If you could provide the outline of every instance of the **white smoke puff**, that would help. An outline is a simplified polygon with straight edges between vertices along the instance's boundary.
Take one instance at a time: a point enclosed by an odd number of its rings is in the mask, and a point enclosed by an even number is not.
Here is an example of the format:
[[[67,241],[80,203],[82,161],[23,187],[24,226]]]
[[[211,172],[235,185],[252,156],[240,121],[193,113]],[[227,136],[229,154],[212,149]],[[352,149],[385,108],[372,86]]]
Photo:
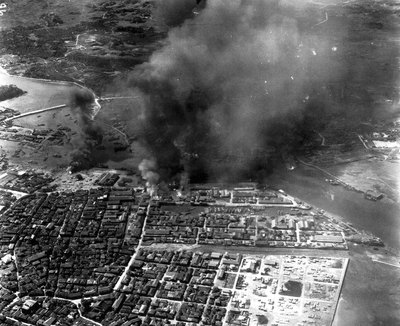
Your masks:
[[[157,169],[157,165],[155,161],[147,159],[143,159],[141,163],[140,163],[138,167],[141,173],[143,179],[146,180],[146,186],[151,195],[155,193],[159,179],[159,175],[156,171]]]

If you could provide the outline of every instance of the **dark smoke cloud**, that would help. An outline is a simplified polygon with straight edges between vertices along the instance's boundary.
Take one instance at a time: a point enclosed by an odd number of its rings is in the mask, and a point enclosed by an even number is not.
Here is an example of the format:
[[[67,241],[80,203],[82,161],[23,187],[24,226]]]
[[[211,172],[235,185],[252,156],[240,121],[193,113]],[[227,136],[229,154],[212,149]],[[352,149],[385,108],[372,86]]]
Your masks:
[[[194,12],[197,6],[203,6],[204,0],[158,0],[155,5],[155,8],[152,14],[152,18],[157,21],[162,23],[170,27],[174,27],[179,25],[183,23],[186,19],[191,18],[196,14]]]
[[[182,24],[170,30],[163,48],[154,53],[148,62],[136,67],[129,77],[128,86],[141,97],[142,111],[142,122],[141,139],[147,146],[162,180],[189,172],[190,180],[241,176],[245,170],[260,171],[265,170],[268,158],[272,155],[288,155],[309,137],[314,127],[323,122],[323,116],[336,110],[338,106],[328,87],[340,83],[344,71],[334,58],[337,54],[334,45],[341,44],[337,36],[333,45],[328,33],[315,32],[314,25],[324,18],[304,16],[305,8],[304,2],[296,0],[295,5],[284,1],[246,0],[216,0],[208,2],[204,9],[190,19],[174,21]],[[160,12],[173,12],[173,8],[182,8],[182,1],[168,1],[160,7]],[[229,162],[225,167],[221,168],[221,162]]]
[[[85,89],[76,89],[71,92],[70,97],[70,105],[74,113],[79,115],[81,117],[85,124],[89,124],[92,119],[92,114],[93,112],[92,107],[94,103],[95,99],[94,94],[89,91]]]
[[[97,145],[101,144],[103,137],[103,131],[93,120],[95,101],[93,93],[85,89],[71,91],[70,98],[70,106],[74,115],[77,116],[79,125],[81,128],[79,135],[74,138],[74,150],[70,153],[72,170],[77,171],[90,168],[96,164],[93,158],[93,151]]]

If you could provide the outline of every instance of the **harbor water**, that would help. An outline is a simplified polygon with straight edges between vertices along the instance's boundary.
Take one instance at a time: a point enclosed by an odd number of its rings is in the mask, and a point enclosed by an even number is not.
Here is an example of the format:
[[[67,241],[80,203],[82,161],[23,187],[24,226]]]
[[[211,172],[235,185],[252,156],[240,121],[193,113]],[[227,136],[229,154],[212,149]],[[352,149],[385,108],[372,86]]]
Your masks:
[[[387,246],[400,251],[400,205],[396,203],[390,203],[387,201],[371,201],[364,198],[363,194],[348,190],[341,186],[331,184],[325,181],[325,176],[318,171],[311,168],[301,166],[292,171],[279,170],[266,181],[270,184],[283,189],[289,194],[294,196],[328,212],[342,217],[356,228],[370,232],[382,239]]]

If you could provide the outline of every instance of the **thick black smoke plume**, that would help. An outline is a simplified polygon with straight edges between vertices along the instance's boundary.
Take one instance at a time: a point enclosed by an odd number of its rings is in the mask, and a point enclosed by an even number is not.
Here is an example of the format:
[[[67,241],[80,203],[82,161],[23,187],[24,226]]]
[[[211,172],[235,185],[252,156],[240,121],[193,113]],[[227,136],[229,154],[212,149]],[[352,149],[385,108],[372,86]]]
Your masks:
[[[88,90],[84,89],[76,89],[71,91],[70,100],[70,105],[73,110],[75,114],[79,115],[84,123],[89,126],[89,122],[92,120],[93,106],[95,99],[94,94]]]
[[[302,113],[313,100],[312,95],[318,92],[321,84],[334,77],[334,72],[322,66],[328,61],[318,61],[314,47],[318,43],[318,52],[329,55],[330,47],[323,39],[312,39],[300,30],[294,8],[277,1],[253,0],[243,1],[218,0],[207,2],[207,6],[194,17],[185,21],[182,25],[171,30],[164,46],[161,50],[153,54],[149,62],[137,67],[130,77],[130,86],[141,95],[143,104],[143,137],[160,170],[161,179],[181,173],[186,166],[191,179],[203,179],[211,175],[220,174],[215,160],[228,161],[229,169],[224,168],[224,173],[231,177],[249,168],[253,170],[262,169],[272,151],[289,151],[292,146],[293,127],[303,119]],[[276,132],[270,132],[277,124],[283,127]],[[182,2],[176,1],[178,8]]]
[[[191,181],[214,179],[250,177],[252,172],[266,171],[271,156],[285,156],[294,152],[319,125],[323,125],[325,117],[335,112],[340,106],[338,100],[343,79],[348,72],[348,66],[340,64],[339,55],[343,56],[340,46],[345,35],[335,34],[334,38],[321,25],[326,17],[320,11],[308,9],[303,1],[227,0],[207,1],[206,7],[170,31],[163,47],[152,55],[149,61],[137,67],[129,77],[129,85],[142,100],[142,127],[141,136],[158,168],[161,180],[188,173]],[[169,5],[176,4],[176,12],[188,9],[179,1],[168,1],[167,12],[171,11]]]
[[[197,6],[200,6],[200,2],[205,2],[205,0],[160,0],[156,5],[154,10],[152,14],[152,18],[157,21],[170,27],[174,27],[179,25],[187,19],[192,18],[195,14],[195,10]]]
[[[93,120],[95,101],[95,97],[89,90],[83,89],[71,91],[70,98],[70,105],[72,112],[78,119],[78,123],[81,128],[78,137],[75,137],[73,142],[74,148],[70,155],[71,161],[72,172],[78,171],[84,169],[88,169],[97,163],[93,161],[93,151],[97,145],[101,144],[103,137],[103,131]]]

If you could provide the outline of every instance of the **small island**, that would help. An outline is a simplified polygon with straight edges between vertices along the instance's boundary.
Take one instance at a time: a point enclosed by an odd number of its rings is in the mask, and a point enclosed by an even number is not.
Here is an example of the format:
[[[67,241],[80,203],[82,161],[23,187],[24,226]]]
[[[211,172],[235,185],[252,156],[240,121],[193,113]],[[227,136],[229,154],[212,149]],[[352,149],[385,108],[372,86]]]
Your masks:
[[[15,85],[11,84],[9,85],[1,85],[0,88],[0,101],[3,101],[18,97],[28,92],[22,90]]]

